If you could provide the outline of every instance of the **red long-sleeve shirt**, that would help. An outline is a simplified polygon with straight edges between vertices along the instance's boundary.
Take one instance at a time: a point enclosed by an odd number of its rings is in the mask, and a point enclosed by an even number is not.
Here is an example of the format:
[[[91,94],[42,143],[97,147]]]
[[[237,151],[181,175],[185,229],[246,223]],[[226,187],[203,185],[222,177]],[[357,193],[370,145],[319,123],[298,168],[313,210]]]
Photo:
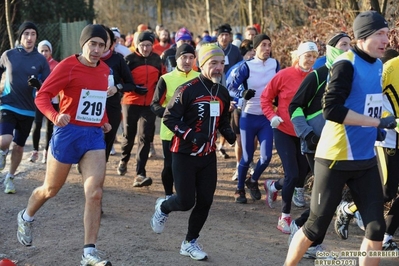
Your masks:
[[[73,55],[60,62],[43,84],[37,95],[35,102],[39,110],[49,119],[55,124],[58,114],[68,114],[71,116],[70,123],[77,125],[88,126],[101,126],[108,121],[105,108],[104,94],[106,100],[106,93],[108,85],[108,76],[110,73],[110,69],[105,63],[100,61],[96,67],[90,67],[82,64],[78,59],[78,55]],[[58,94],[60,95],[59,113],[54,109],[50,100]],[[77,120],[77,117],[86,116],[94,117],[93,122]],[[87,95],[81,95],[83,89],[90,91]],[[82,108],[78,115],[79,103]]]
[[[305,72],[300,69],[298,65],[293,67],[289,67],[279,71],[271,80],[263,91],[260,98],[261,102],[261,107],[264,114],[270,121],[276,115],[282,118],[283,122],[278,127],[279,130],[287,134],[292,136],[296,136],[293,125],[290,118],[289,110],[289,106],[291,102],[301,83],[306,76],[310,72]],[[278,96],[278,106],[276,111],[274,110],[273,105],[273,100]]]

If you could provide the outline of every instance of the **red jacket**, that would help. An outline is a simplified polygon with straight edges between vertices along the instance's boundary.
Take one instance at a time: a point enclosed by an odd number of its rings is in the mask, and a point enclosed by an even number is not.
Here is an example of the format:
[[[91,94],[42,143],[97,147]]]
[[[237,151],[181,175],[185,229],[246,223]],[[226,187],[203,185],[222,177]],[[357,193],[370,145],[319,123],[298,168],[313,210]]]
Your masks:
[[[160,77],[163,73],[163,67],[160,56],[157,54],[152,52],[148,57],[144,57],[137,51],[125,57],[125,59],[131,72],[133,78],[134,84],[148,88],[148,92],[144,95],[140,95],[134,92],[125,92],[122,100],[122,104],[138,105],[143,106],[150,106],[155,90],[156,85]]]

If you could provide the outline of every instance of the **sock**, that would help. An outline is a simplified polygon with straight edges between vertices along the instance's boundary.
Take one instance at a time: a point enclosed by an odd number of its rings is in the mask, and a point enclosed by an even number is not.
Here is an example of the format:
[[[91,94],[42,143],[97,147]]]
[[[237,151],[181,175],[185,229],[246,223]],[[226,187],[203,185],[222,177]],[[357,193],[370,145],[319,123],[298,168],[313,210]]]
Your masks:
[[[349,208],[349,204],[346,204],[343,209],[344,209],[344,210],[347,214],[354,215],[354,214]]]
[[[219,144],[218,146],[218,150],[222,149],[223,148],[223,144]]]
[[[393,238],[392,235],[390,235],[386,233],[384,235],[383,243],[386,243]]]
[[[14,175],[9,173],[10,172],[8,172],[5,178],[8,179],[9,178],[10,179],[14,179]]]
[[[27,210],[25,210],[22,216],[23,220],[28,221],[26,222],[31,222],[35,219],[34,218],[28,215],[26,211]]]
[[[92,254],[95,249],[95,244],[85,244],[83,250],[84,256],[87,256],[88,254]]]
[[[290,214],[282,213],[281,217],[284,218],[290,217]]]

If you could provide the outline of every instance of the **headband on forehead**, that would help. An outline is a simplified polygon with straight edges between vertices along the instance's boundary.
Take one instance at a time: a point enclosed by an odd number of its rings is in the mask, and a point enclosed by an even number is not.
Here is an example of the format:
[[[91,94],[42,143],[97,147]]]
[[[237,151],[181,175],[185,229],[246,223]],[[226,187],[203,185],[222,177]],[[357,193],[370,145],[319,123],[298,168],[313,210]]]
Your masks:
[[[296,55],[299,56],[307,52],[314,52],[318,53],[318,49],[316,44],[313,42],[304,42],[299,45],[297,50],[296,51]]]

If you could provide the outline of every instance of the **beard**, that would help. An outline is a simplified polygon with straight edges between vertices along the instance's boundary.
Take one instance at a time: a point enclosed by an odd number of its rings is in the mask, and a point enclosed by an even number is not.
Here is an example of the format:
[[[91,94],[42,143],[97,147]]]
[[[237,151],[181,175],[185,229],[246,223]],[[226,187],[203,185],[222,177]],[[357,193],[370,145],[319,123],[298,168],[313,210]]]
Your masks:
[[[220,76],[212,76],[211,79],[213,83],[221,83],[221,81],[222,77]]]

